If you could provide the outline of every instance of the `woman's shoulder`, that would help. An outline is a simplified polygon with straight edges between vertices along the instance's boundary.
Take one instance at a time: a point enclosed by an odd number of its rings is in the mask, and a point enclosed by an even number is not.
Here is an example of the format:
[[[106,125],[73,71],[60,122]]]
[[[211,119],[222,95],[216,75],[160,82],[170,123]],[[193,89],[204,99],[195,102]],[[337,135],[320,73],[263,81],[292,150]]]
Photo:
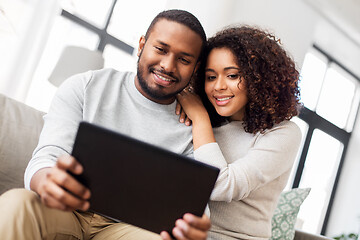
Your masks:
[[[254,133],[256,134],[246,132],[242,121],[232,121],[225,124],[219,127],[214,128],[214,134],[218,136],[225,135],[230,135],[228,134],[234,135],[234,134],[238,135],[257,138],[264,136],[280,134],[292,135],[296,137],[297,138],[301,138],[301,131],[299,127],[295,122],[289,120],[285,120],[275,125],[270,129],[266,129],[264,132],[260,132]]]
[[[299,127],[294,121],[289,120],[285,120],[280,123],[276,124],[270,129],[266,130],[264,133],[264,135],[271,134],[276,134],[286,136],[288,136],[294,139],[301,139],[302,135],[301,131]]]
[[[278,124],[275,124],[272,129],[277,129],[275,128],[282,129],[288,129],[288,130],[300,132],[301,131],[299,127],[294,121],[289,120],[285,120]]]
[[[271,129],[267,129],[263,132],[265,133],[274,131],[278,131],[280,129],[286,130],[287,129],[293,131],[300,131],[300,129],[298,125],[293,121],[287,120],[286,120],[274,125]],[[229,131],[236,129],[241,131],[245,131],[244,129],[244,125],[243,121],[230,121],[232,122],[227,122],[220,126],[214,128],[214,131]]]

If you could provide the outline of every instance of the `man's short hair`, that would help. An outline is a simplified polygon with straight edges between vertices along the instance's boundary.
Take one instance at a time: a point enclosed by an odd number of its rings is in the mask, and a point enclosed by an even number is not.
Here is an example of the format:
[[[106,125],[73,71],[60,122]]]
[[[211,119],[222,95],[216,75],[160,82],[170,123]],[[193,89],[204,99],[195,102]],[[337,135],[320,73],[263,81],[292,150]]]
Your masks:
[[[145,35],[145,39],[147,40],[153,28],[158,21],[162,19],[166,19],[167,20],[176,22],[186,26],[196,33],[201,37],[202,41],[202,48],[201,53],[202,53],[206,43],[206,35],[204,30],[201,24],[197,18],[192,14],[184,10],[173,9],[171,10],[166,10],[162,12],[159,13],[153,20],[147,30]],[[199,55],[199,59],[200,61],[200,57]]]

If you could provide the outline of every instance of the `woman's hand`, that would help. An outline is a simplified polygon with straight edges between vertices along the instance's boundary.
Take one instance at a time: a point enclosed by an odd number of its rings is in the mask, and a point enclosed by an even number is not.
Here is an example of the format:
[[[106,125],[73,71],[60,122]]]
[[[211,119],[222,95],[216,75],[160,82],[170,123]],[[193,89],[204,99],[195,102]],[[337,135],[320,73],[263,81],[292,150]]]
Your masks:
[[[192,122],[191,120],[186,114],[179,101],[177,101],[176,106],[175,112],[177,116],[178,114],[179,116],[179,122],[181,123],[185,123],[185,125],[190,126]]]
[[[202,103],[200,97],[188,89],[187,88],[178,94],[177,93],[177,98],[178,102],[176,108],[176,114],[181,116],[180,117],[180,122],[185,122],[186,125],[190,125],[191,121],[195,121],[203,119],[203,117],[207,117],[209,115],[208,114],[205,108]]]
[[[199,96],[192,92],[187,89],[185,89],[177,95],[177,101],[181,104],[183,115],[180,115],[180,122],[183,118],[186,124],[187,119],[191,119],[193,126],[192,125],[193,145],[195,150],[201,146],[208,143],[215,142],[215,138],[212,129],[210,118]],[[177,107],[176,112],[181,113]],[[186,118],[184,114],[187,114]]]

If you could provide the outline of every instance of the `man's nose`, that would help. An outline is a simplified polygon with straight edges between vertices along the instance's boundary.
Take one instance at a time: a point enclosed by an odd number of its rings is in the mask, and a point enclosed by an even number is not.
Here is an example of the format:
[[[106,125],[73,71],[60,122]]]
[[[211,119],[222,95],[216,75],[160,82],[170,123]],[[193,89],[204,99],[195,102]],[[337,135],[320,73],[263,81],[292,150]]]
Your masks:
[[[164,71],[168,72],[169,73],[174,73],[176,69],[176,61],[175,57],[171,55],[168,55],[163,57],[160,63],[160,65]]]

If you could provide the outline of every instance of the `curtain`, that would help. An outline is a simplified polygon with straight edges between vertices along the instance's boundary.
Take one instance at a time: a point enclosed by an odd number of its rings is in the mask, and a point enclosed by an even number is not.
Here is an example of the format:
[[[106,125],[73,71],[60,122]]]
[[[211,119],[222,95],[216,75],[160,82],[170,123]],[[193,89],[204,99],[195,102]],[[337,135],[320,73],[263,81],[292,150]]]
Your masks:
[[[57,0],[34,0],[30,1],[20,0],[5,0],[0,3],[0,61],[1,65],[0,72],[0,92],[14,99],[24,102],[26,98],[34,73],[38,64],[50,31],[55,17],[60,14],[60,7]]]

